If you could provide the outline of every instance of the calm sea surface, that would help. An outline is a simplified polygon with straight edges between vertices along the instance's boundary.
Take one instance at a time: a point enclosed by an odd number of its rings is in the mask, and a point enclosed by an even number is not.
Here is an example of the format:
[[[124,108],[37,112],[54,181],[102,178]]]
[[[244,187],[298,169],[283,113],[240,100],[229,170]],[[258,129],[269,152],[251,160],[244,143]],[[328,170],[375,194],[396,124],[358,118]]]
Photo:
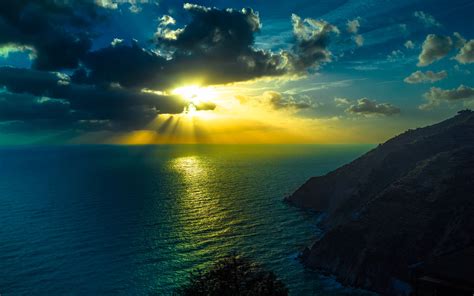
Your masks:
[[[311,176],[323,174],[353,159],[369,150],[372,146],[322,145],[164,145],[160,146],[93,146],[0,148],[0,292],[1,296],[16,295],[168,295],[186,279],[191,270],[207,267],[217,259],[234,251],[249,256],[275,272],[289,287],[292,295],[366,295],[367,293],[342,287],[332,279],[304,269],[296,258],[297,253],[318,235],[317,216],[289,206],[282,202],[283,197],[293,191]]]

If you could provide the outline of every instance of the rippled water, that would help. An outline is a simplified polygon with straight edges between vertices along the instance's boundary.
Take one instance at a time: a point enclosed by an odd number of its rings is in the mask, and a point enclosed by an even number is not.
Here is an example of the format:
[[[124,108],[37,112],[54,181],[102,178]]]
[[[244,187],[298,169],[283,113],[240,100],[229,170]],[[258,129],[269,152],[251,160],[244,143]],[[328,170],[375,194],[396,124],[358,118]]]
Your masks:
[[[138,147],[110,146],[95,146],[12,148],[0,148],[0,295],[168,295],[187,278],[190,271],[196,268],[205,268],[217,259],[233,251],[250,256],[275,272],[289,287],[292,295],[346,295],[363,292],[341,287],[331,279],[304,269],[296,259],[297,253],[317,236],[316,215],[290,207],[282,202],[282,198],[303,183],[308,177],[325,173],[351,160],[368,150],[371,146],[283,145],[221,145],[167,145]]]

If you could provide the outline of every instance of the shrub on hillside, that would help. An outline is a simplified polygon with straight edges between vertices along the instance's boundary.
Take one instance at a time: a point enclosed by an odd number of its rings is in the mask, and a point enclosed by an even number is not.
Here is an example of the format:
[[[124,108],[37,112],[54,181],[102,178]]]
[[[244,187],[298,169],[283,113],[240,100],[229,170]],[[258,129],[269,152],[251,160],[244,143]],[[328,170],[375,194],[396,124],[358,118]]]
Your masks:
[[[198,272],[192,273],[188,283],[176,290],[175,294],[183,296],[199,296],[203,295],[210,296],[244,296],[288,296],[288,290],[283,282],[277,279],[274,273],[263,269],[249,260],[235,255],[233,255],[219,261],[215,264],[206,273]]]

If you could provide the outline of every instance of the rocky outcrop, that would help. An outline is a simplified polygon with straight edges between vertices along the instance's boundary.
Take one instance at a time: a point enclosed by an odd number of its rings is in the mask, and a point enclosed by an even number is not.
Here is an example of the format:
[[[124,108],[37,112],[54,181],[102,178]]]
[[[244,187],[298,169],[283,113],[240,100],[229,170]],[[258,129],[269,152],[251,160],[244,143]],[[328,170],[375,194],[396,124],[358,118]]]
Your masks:
[[[397,294],[401,291],[408,291],[410,278],[410,267],[440,254],[467,246],[474,241],[474,111],[461,111],[457,116],[435,125],[406,132],[388,141],[354,161],[324,176],[312,178],[286,200],[296,205],[326,212],[326,219],[322,222],[326,230],[324,235],[302,254],[303,260],[308,266],[333,273],[345,284],[367,288],[386,294]]]

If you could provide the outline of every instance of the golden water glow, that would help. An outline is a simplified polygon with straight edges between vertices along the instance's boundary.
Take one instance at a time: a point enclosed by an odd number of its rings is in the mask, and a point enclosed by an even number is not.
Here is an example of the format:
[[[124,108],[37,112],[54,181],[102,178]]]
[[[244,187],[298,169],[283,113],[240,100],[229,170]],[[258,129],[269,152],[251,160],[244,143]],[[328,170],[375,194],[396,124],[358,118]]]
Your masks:
[[[189,260],[190,257],[201,257],[207,253],[217,251],[224,253],[230,248],[231,244],[206,245],[212,238],[219,237],[223,237],[232,230],[223,221],[227,220],[228,211],[222,207],[218,194],[221,194],[213,184],[215,182],[214,169],[201,156],[192,155],[175,158],[169,164],[169,169],[173,172],[179,174],[181,182],[179,189],[180,193],[178,203],[179,218],[175,226],[179,228],[179,232],[185,239],[185,243],[176,245],[181,260]],[[205,248],[201,247],[206,244]]]

